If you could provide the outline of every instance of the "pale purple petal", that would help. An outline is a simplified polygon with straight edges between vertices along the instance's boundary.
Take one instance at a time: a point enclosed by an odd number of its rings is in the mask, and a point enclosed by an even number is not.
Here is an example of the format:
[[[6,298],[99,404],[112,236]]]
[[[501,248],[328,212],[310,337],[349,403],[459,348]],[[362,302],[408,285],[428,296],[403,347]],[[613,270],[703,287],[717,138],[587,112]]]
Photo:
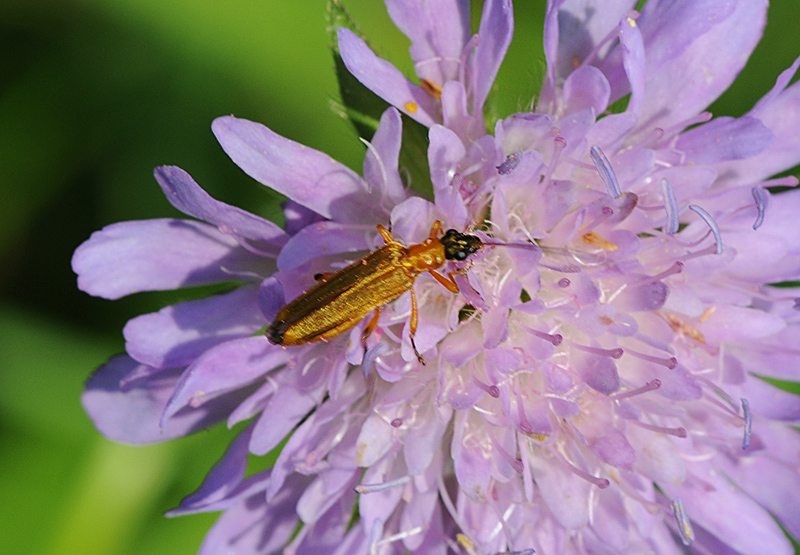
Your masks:
[[[775,136],[775,140],[767,150],[750,159],[731,162],[721,165],[720,173],[730,179],[735,183],[752,184],[788,169],[800,163],[800,84],[796,83],[784,90],[787,81],[794,75],[800,62],[799,57],[790,69],[786,70],[781,76],[772,91],[765,96],[748,115],[759,119]]]
[[[539,101],[539,109],[552,114],[555,110],[556,84],[563,80],[575,70],[575,61],[583,62],[587,57],[617,26],[627,12],[636,6],[635,0],[604,0],[601,4],[596,0],[548,0],[544,29],[544,49],[547,62],[547,75]],[[599,52],[603,57],[611,44],[607,42]]]
[[[735,485],[709,468],[696,469],[701,473],[696,480],[689,480],[680,488],[664,482],[663,488],[673,496],[680,496],[691,519],[698,523],[739,553],[757,554],[764,553],[781,553],[789,555],[794,552],[791,543],[774,520],[764,508],[744,493]],[[737,518],[731,518],[730,507],[735,507]],[[691,465],[696,467],[697,463]]]
[[[338,32],[339,48],[344,63],[354,77],[380,97],[413,119],[428,127],[436,122],[436,103],[434,98],[422,87],[411,82],[390,63],[376,56],[362,39],[346,28],[340,28]]]
[[[96,232],[76,250],[72,260],[72,268],[78,276],[78,288],[93,295],[109,299],[116,299],[135,292],[165,290],[232,280],[236,273],[256,270],[257,258],[238,246],[235,239],[218,231],[215,227],[203,223],[183,220],[158,219],[116,223]]]
[[[695,165],[714,164],[734,160],[738,160],[750,158],[759,154],[765,150],[773,143],[775,136],[763,123],[754,117],[745,116],[740,118],[721,117],[682,133],[675,145],[685,153],[686,163]]]
[[[358,226],[342,223],[323,221],[307,227],[296,234],[285,245],[277,259],[278,268],[282,271],[289,271],[321,256],[351,253],[368,250],[371,248],[369,237],[375,233],[375,228],[367,229],[363,226]]]
[[[250,448],[251,453],[258,455],[264,455],[276,446],[311,410],[321,399],[325,389],[321,387],[306,390],[302,390],[289,383],[280,384],[278,394],[272,395],[256,423]]]
[[[418,76],[422,79],[426,79],[439,86],[443,86],[446,81],[458,79],[463,49],[470,37],[470,12],[468,0],[387,0],[386,6],[390,16],[395,24],[411,41],[410,52]]]
[[[224,553],[234,553],[238,555],[256,555],[279,552],[293,535],[300,520],[294,510],[296,499],[311,479],[295,474],[279,495],[268,504],[264,492],[258,492],[247,498],[243,499],[222,514],[206,536],[199,550],[199,555],[218,555]]]
[[[134,371],[139,364],[128,356],[120,355],[113,358],[94,373],[88,381],[81,398],[82,405],[97,429],[110,440],[133,444],[143,444],[159,442],[187,435],[195,431],[212,426],[223,420],[235,404],[224,399],[207,404],[200,409],[177,414],[164,423],[161,422],[161,415],[180,376],[180,372],[168,371],[156,374],[132,387],[122,388],[121,380]]]
[[[204,404],[209,400],[232,391],[250,386],[253,382],[262,378],[269,372],[278,366],[284,364],[288,356],[285,350],[268,342],[264,335],[231,340],[211,348],[204,353],[185,370],[164,412],[164,419],[168,418],[186,406],[195,408]]]
[[[793,466],[765,457],[753,457],[752,459],[732,470],[731,477],[736,485],[740,487],[765,508],[775,515],[792,536],[796,537],[800,536],[800,498],[797,494],[800,489],[800,477],[797,471]],[[774,485],[780,483],[780,488]]]
[[[166,197],[174,207],[186,214],[215,225],[220,231],[253,240],[268,242],[275,247],[275,255],[279,246],[285,242],[287,235],[280,227],[273,223],[236,207],[221,202],[213,198],[198,185],[187,172],[175,166],[162,166],[155,169],[154,174]]]
[[[189,364],[209,348],[229,340],[250,335],[267,323],[257,304],[258,286],[245,286],[225,294],[166,307],[158,312],[140,316],[129,321],[123,331],[126,341],[126,351],[135,359],[145,364],[160,368],[172,368]]]
[[[472,81],[473,115],[479,114],[487,97],[512,38],[514,26],[512,5],[510,0],[485,0],[478,34],[480,39],[475,50],[473,66],[474,76]]]
[[[391,205],[401,201],[407,196],[398,168],[398,164],[402,135],[402,123],[400,113],[395,108],[389,108],[383,113],[378,127],[370,143],[371,147],[366,153],[363,166],[363,172],[364,178],[371,188],[377,188],[376,192],[380,192],[381,202]]]
[[[247,467],[248,444],[251,436],[252,425],[242,431],[231,443],[223,456],[209,471],[200,487],[192,494],[183,499],[179,509],[170,512],[170,516],[175,516],[179,514],[188,514],[198,511],[202,511],[224,500],[231,498],[243,481]],[[267,486],[262,483],[261,490]]]
[[[626,110],[637,115],[644,98],[647,65],[650,61],[648,50],[646,59],[642,35],[636,22],[632,17],[627,17],[620,22],[620,43],[622,50],[623,65],[627,78],[631,94]]]
[[[325,217],[350,222],[368,221],[377,209],[371,202],[369,193],[363,180],[349,168],[335,161],[325,154],[280,136],[261,124],[229,116],[216,118],[212,125],[212,129],[224,150],[238,166],[254,179]]]
[[[767,4],[765,0],[738,1],[734,12],[694,40],[681,55],[658,68],[648,67],[648,80],[643,104],[639,113],[640,126],[667,128],[698,114],[729,87],[741,70],[761,36],[765,22]],[[680,3],[690,7],[696,2],[687,1]],[[664,37],[665,49],[669,46],[668,37]],[[705,17],[708,13],[700,12],[700,17]],[[713,10],[713,5],[707,8]]]
[[[466,154],[466,150],[460,138],[452,131],[446,127],[439,125],[433,125],[430,130],[429,135],[430,145],[428,149],[428,160],[431,171],[431,179],[435,189],[441,189],[449,186],[458,168],[458,164]]]
[[[596,68],[592,66],[587,66],[579,69],[570,74],[563,85],[564,113],[568,114],[589,108],[593,109],[595,114],[601,114],[607,109],[610,93],[610,87],[604,75]]]

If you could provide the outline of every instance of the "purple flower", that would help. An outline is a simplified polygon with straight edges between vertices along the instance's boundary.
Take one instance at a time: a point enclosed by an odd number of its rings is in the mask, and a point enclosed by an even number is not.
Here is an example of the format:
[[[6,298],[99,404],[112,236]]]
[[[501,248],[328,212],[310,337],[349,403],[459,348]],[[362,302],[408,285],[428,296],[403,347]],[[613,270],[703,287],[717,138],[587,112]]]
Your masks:
[[[78,249],[72,262],[83,290],[109,299],[140,291],[227,282],[231,292],[184,303],[133,319],[124,330],[127,351],[100,368],[88,382],[83,404],[100,431],[119,442],[143,443],[170,439],[219,422],[248,423],[201,486],[171,514],[224,511],[204,543],[201,553],[532,553],[680,553],[690,543],[700,552],[792,553],[792,545],[781,528],[800,536],[800,437],[791,425],[800,419],[800,399],[760,378],[800,379],[800,288],[774,285],[800,279],[800,192],[773,195],[767,187],[798,184],[796,178],[770,178],[800,162],[800,85],[789,85],[800,58],[745,117],[712,119],[704,110],[734,79],[761,36],[767,3],[753,0],[648,2],[639,15],[628,2],[549,1],[544,34],[548,70],[535,112],[511,114],[485,133],[483,107],[513,29],[510,1],[486,0],[477,37],[469,37],[468,2],[386,1],[392,20],[408,35],[421,86],[410,82],[349,31],[339,30],[341,54],[354,76],[400,110],[428,126],[433,202],[408,194],[397,169],[402,124],[398,110],[387,109],[367,151],[362,178],[326,156],[276,135],[261,125],[229,116],[214,121],[213,130],[229,156],[250,176],[287,196],[286,229],[211,198],[177,167],[156,168],[156,178],[173,206],[201,221],[161,220],[118,223],[96,233]],[[313,285],[315,273],[335,271],[382,244],[375,225],[391,223],[393,235],[407,244],[422,242],[436,219],[457,230],[474,229],[487,245],[466,264],[448,263],[462,292],[455,296],[424,274],[413,286],[420,305],[416,345],[428,364],[420,365],[410,344],[410,294],[383,308],[377,327],[362,346],[365,321],[329,341],[283,348],[270,344],[261,332],[283,305]],[[286,440],[272,469],[245,477],[248,453],[264,455]]]

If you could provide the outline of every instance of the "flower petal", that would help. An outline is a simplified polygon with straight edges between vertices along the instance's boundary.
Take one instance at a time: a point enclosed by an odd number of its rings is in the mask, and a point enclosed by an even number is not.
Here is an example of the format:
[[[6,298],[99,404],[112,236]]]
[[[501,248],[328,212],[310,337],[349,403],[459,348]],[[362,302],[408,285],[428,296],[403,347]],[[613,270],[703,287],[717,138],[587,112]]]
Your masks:
[[[133,444],[144,444],[164,441],[187,435],[195,431],[209,427],[223,420],[231,408],[224,399],[204,405],[200,410],[186,411],[171,418],[162,425],[161,414],[179,378],[179,374],[173,371],[158,373],[132,387],[123,388],[120,381],[135,370],[140,364],[124,354],[113,358],[91,376],[81,397],[82,405],[97,429],[108,438],[114,441]]]
[[[306,227],[293,236],[284,247],[277,259],[277,266],[282,271],[289,271],[321,256],[370,250],[371,246],[363,226],[326,221],[322,221]],[[370,231],[374,232],[375,228]]]
[[[383,114],[377,129],[371,140],[369,148],[365,156],[363,167],[364,178],[369,185],[377,189],[380,193],[380,201],[390,206],[402,201],[407,195],[398,169],[398,165],[402,136],[402,121],[399,112],[391,106]]]
[[[653,67],[648,49],[648,82],[639,116],[640,126],[650,129],[654,127],[668,128],[698,114],[727,89],[739,73],[762,35],[766,19],[767,2],[763,0],[737,1],[734,12],[720,21],[716,10],[729,2],[687,0],[676,3],[674,9],[694,11],[689,24],[705,26],[706,22],[717,23],[706,32],[696,37],[679,57],[670,59],[669,51],[676,42],[680,45],[684,31],[682,27],[684,19],[674,19],[675,26],[657,40],[663,45],[664,60],[670,60],[659,67]],[[665,19],[656,17],[654,9],[653,26],[658,27],[664,24]],[[639,24],[644,27],[648,19],[643,14]],[[650,42],[646,36],[645,45],[649,49]],[[670,2],[660,2],[665,6],[670,7]]]
[[[458,79],[462,54],[470,35],[470,9],[469,0],[386,0],[386,6],[389,14],[396,26],[411,40],[410,53],[418,76],[442,87],[446,81]]]
[[[159,368],[172,368],[189,364],[209,348],[234,338],[248,336],[267,323],[257,304],[258,286],[245,286],[226,294],[182,303],[166,307],[158,312],[140,316],[129,321],[123,331],[126,341],[126,351],[138,361]]]
[[[219,201],[213,198],[198,185],[187,172],[176,166],[161,166],[154,169],[154,174],[166,197],[174,207],[186,214],[215,225],[224,233],[230,233],[247,239],[268,242],[275,247],[282,245],[289,236],[276,224],[238,208]],[[277,255],[277,247],[273,253]]]
[[[499,68],[511,42],[514,26],[512,5],[510,0],[485,0],[478,35],[480,40],[475,50],[473,66],[474,75],[472,83],[473,97],[473,116],[477,117],[482,111],[483,105],[493,84]]]
[[[429,127],[435,123],[434,115],[437,111],[435,100],[423,87],[413,84],[397,69],[389,62],[376,56],[364,41],[347,28],[342,27],[338,31],[339,49],[343,60],[348,70],[364,85],[386,101],[420,123]]]
[[[199,555],[217,555],[223,553],[235,553],[239,555],[254,555],[280,552],[292,537],[299,523],[299,519],[294,509],[297,499],[311,479],[307,477],[295,474],[287,483],[282,492],[268,503],[263,491],[241,500],[223,513],[207,534],[199,551]]]
[[[720,169],[720,174],[734,178],[734,183],[747,184],[755,183],[800,164],[800,84],[795,83],[784,90],[789,81],[795,74],[800,64],[799,57],[791,67],[782,73],[772,90],[760,100],[748,115],[759,119],[775,136],[775,140],[769,148],[754,158],[726,163]]]
[[[238,166],[254,179],[327,218],[351,222],[373,221],[377,207],[372,203],[365,183],[356,173],[322,153],[280,136],[261,124],[229,116],[216,118],[212,125],[212,129],[224,150]]]
[[[72,260],[72,268],[78,275],[78,287],[87,293],[109,299],[116,299],[135,292],[165,290],[231,280],[234,274],[257,270],[256,257],[239,247],[233,238],[220,232],[212,226],[203,223],[184,220],[158,219],[115,223],[96,232],[76,250]]]
[[[270,344],[263,335],[228,341],[208,349],[185,370],[164,412],[164,419],[168,418],[183,408],[189,406],[195,408],[204,404],[210,399],[248,386],[285,362],[288,356],[284,348]]]
[[[760,120],[749,116],[739,118],[721,117],[694,128],[680,135],[676,147],[684,152],[687,165],[703,165],[750,158],[759,154],[768,148],[773,143],[775,136]]]

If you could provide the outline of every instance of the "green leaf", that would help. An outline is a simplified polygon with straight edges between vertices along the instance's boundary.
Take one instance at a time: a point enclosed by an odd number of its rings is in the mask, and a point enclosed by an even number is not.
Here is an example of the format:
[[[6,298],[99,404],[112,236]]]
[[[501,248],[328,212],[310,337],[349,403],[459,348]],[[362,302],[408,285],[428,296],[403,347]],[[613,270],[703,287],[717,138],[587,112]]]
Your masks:
[[[339,0],[330,0],[328,4],[328,30],[341,101],[331,103],[334,112],[349,120],[355,128],[359,136],[369,141],[375,133],[382,114],[390,105],[366,87],[348,71],[339,52],[337,30],[343,27],[351,30],[367,42],[356,23]],[[433,196],[427,155],[428,141],[428,131],[426,127],[403,115],[403,134],[399,165],[406,184],[424,195]]]

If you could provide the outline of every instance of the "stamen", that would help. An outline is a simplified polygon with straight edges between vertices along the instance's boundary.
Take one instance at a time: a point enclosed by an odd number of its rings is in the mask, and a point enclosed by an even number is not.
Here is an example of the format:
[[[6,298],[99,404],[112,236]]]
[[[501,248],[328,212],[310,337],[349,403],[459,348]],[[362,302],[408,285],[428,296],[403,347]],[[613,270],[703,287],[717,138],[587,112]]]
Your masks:
[[[421,85],[430,96],[437,100],[441,100],[442,91],[442,87],[435,83],[427,79],[421,79]]]
[[[557,333],[555,334],[550,334],[536,330],[527,326],[520,324],[520,328],[521,327],[533,335],[550,343],[555,346],[559,346],[563,340],[563,336]]]
[[[403,540],[409,537],[423,532],[426,529],[422,526],[418,526],[410,530],[404,531],[393,535],[383,539],[378,542],[376,546],[380,546],[398,541]]]
[[[677,524],[679,534],[684,545],[687,546],[691,545],[695,539],[695,535],[681,499],[677,497],[672,500],[670,505]]]
[[[599,55],[599,51],[609,42],[619,38],[619,34],[618,26],[614,26],[610,32],[600,41],[595,46],[591,52],[582,60],[581,66],[585,66],[591,64],[595,58]],[[628,16],[635,20],[639,18],[639,12],[632,10],[628,12]]]
[[[490,434],[490,439],[494,448],[501,456],[504,459],[510,464],[517,473],[522,474],[524,469],[522,461],[516,458],[499,444],[495,438],[493,434]]]
[[[686,429],[682,427],[672,428],[657,426],[634,420],[631,420],[631,422],[645,429],[656,432],[674,436],[682,439],[687,437]]]
[[[744,437],[742,447],[743,450],[747,450],[750,445],[751,439],[752,416],[750,410],[749,401],[745,398],[741,398],[741,402],[744,415],[745,426],[744,433]]]
[[[765,201],[763,195],[762,189],[757,186],[752,188],[752,194],[756,204],[758,212],[756,220],[753,225],[753,229],[756,230],[763,224],[765,211]]]
[[[614,359],[618,359],[622,356],[624,352],[622,348],[609,349],[605,349],[577,344],[577,343],[570,342],[571,345],[576,348],[583,351],[602,356],[606,356],[610,357]]]
[[[719,227],[711,215],[703,208],[697,205],[689,205],[689,208],[701,217],[711,230],[714,236],[716,244],[716,254],[722,254],[724,248]]]
[[[643,386],[636,389],[630,390],[620,393],[609,395],[610,398],[617,401],[639,395],[659,389],[662,384],[661,380],[655,379],[648,382]]]
[[[541,182],[545,185],[549,185],[552,174],[558,163],[561,154],[567,145],[567,142],[565,138],[561,136],[554,137],[553,152],[549,163],[546,167],[546,169]]]
[[[403,419],[401,418],[394,418],[390,423],[392,427],[397,428],[401,427],[403,424]]]
[[[410,476],[403,476],[403,477],[381,483],[371,484],[359,484],[353,489],[360,494],[364,494],[380,492],[402,486],[410,482],[411,478]]]
[[[519,389],[515,389],[516,402],[520,429],[524,434],[529,435],[533,434],[533,427],[528,420],[526,415],[524,409],[521,396]]]
[[[597,170],[607,189],[608,193],[612,198],[617,199],[621,196],[621,191],[615,174],[609,161],[598,145],[593,145],[590,149],[590,154],[591,158],[594,163]]]
[[[492,397],[495,398],[499,398],[500,392],[499,388],[495,385],[486,384],[480,380],[476,378],[473,373],[472,379],[474,383],[482,390]]]
[[[521,153],[513,153],[508,155],[502,163],[496,167],[500,175],[507,175],[513,172],[519,163],[521,159]]]
[[[466,551],[470,555],[476,555],[476,552],[474,548],[474,543],[465,535],[459,532],[456,536],[458,542]]]
[[[586,472],[577,467],[570,462],[560,453],[556,451],[556,457],[567,466],[570,471],[601,489],[605,489],[610,485],[610,481],[607,479],[597,477]]]
[[[378,550],[379,542],[383,532],[383,522],[380,518],[376,518],[373,522],[370,531],[370,537],[369,541],[370,549],[369,551],[370,555],[378,555]]]
[[[558,287],[565,288],[569,286],[571,282],[568,278],[561,278],[557,283]]]
[[[661,183],[661,187],[664,198],[664,206],[666,213],[666,224],[664,230],[669,235],[675,234],[679,230],[678,209],[678,205],[671,185],[666,178],[662,178]]]
[[[677,367],[678,361],[676,357],[663,358],[645,354],[633,350],[629,348],[626,348],[626,352],[638,358],[662,365],[666,367],[671,370]]]
[[[636,282],[637,284],[642,283],[650,283],[661,280],[669,276],[681,273],[684,267],[684,263],[680,261],[677,261],[665,271],[656,275],[652,276],[648,276],[641,280]]]

